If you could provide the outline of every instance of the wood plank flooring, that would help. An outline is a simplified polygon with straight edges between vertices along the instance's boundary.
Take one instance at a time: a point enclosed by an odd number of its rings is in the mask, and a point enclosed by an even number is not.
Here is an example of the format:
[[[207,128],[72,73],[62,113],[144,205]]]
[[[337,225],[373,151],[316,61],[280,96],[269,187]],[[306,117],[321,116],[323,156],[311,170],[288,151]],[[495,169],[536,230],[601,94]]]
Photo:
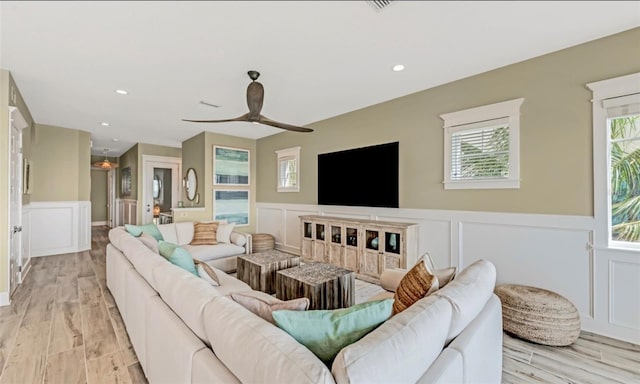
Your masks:
[[[94,226],[92,236],[92,250],[78,253],[35,258],[25,281],[15,292],[10,306],[0,307],[0,384],[45,383],[147,383],[145,379],[117,308],[106,286],[105,253],[108,228]],[[534,344],[505,335],[503,350],[503,383],[525,384],[540,383],[611,383],[640,384],[640,346],[584,332],[576,342],[568,347],[550,347]],[[356,304],[383,291],[379,286],[356,280]]]

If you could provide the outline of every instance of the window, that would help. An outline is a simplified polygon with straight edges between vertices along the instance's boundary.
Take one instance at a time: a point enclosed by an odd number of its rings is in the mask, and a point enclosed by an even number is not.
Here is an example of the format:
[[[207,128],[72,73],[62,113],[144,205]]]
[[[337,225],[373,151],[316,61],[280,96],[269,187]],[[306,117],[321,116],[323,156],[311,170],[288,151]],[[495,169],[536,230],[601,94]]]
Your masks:
[[[597,228],[596,235],[596,246],[640,250],[640,73],[588,84],[593,93],[594,181],[594,210]]]
[[[525,99],[521,98],[513,100],[441,115],[444,122],[444,154],[444,185],[445,189],[488,189],[519,188],[519,126],[520,106]]]
[[[276,151],[277,157],[278,178],[277,187],[277,192],[299,192],[300,188],[299,183],[300,182],[299,177],[299,165],[300,147],[294,147],[292,148]]]

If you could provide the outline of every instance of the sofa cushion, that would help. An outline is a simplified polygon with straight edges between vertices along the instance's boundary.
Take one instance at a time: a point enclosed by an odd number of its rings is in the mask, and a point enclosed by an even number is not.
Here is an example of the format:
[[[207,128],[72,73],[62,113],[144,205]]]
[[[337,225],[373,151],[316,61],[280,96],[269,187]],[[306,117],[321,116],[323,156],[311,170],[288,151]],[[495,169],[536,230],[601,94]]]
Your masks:
[[[199,338],[206,342],[206,335],[203,322],[203,314],[205,305],[210,302],[213,298],[221,294],[214,289],[204,280],[170,264],[166,264],[159,267],[154,270],[154,276],[159,294],[166,303]]]
[[[214,286],[219,286],[219,279],[216,273],[211,266],[204,262],[198,261],[197,259],[193,259],[196,266],[197,272],[198,270],[198,275],[210,284]]]
[[[163,224],[157,225],[158,230],[160,231],[163,237],[164,241],[167,241],[175,244],[179,244],[178,241],[176,230],[176,223],[171,223],[169,224]]]
[[[360,340],[342,349],[336,357],[332,366],[332,371],[337,383],[368,383],[372,382],[387,383],[414,383],[420,378],[442,351],[451,319],[451,306],[446,300],[432,295],[420,300],[406,310],[392,317]]]
[[[187,245],[183,246],[194,258],[203,261],[211,260],[228,257],[230,256],[241,255],[245,253],[245,248],[232,244],[227,244],[219,243],[215,245]]]
[[[164,241],[160,241],[158,245],[160,254],[173,264],[180,267],[189,272],[199,277],[198,272],[196,268],[192,257],[187,250],[175,244]]]
[[[291,335],[299,342],[304,345],[327,364],[331,363],[339,351],[346,346],[358,340],[381,324],[391,316],[393,300],[384,300],[380,301],[358,304],[348,308],[331,310],[316,310],[301,312],[282,310],[272,312],[273,318],[277,325]]]
[[[460,272],[453,281],[448,284],[443,288],[433,294],[447,299],[451,304],[453,308],[453,312],[451,325],[447,339],[447,343],[454,338],[478,315],[493,293],[496,279],[496,271],[494,266],[491,262],[484,260],[478,260]]]
[[[334,379],[325,365],[312,353],[284,331],[252,314],[246,309],[228,297],[216,297],[206,307],[204,312],[207,337],[211,342],[211,346],[215,354],[234,375],[243,383],[333,383]]]
[[[231,241],[230,237],[235,225],[235,223],[220,223],[217,228],[216,237],[218,243],[224,243],[228,244],[232,242]]]
[[[233,293],[230,295],[232,299],[253,313],[259,316],[269,322],[275,324],[272,314],[272,311],[281,310],[304,311],[308,309],[310,301],[307,297],[284,301],[275,298],[271,298],[267,300],[240,292],[238,293]]]
[[[153,252],[159,255],[158,240],[151,235],[147,233],[142,233],[138,238],[143,244]]]
[[[181,246],[187,245],[192,241],[194,234],[194,222],[179,222],[175,223],[175,227],[177,240],[177,244]]]
[[[393,313],[396,314],[403,311],[428,294],[438,289],[438,280],[428,269],[424,260],[420,260],[413,268],[408,271],[400,281],[395,292],[393,307]]]
[[[192,245],[213,245],[217,244],[217,232],[218,224],[217,222],[205,223],[198,222],[193,225],[194,229],[193,237],[190,243]]]
[[[154,238],[159,241],[164,239],[161,233],[158,229],[156,225],[152,223],[139,226],[125,224],[125,230],[132,235],[138,238],[142,233],[146,233],[154,237]]]
[[[436,270],[432,273],[438,278],[439,288],[440,289],[441,289],[454,279],[452,278],[454,278],[457,268],[455,267],[447,267],[449,268],[439,269]]]
[[[247,237],[246,235],[235,231],[230,234],[230,242],[238,246],[243,247],[247,244]]]

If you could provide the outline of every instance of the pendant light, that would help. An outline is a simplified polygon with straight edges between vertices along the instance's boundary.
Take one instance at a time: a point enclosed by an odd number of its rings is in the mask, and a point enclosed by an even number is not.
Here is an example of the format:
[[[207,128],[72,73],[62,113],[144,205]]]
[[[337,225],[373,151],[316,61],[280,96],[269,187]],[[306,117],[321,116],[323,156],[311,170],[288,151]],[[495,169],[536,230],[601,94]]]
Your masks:
[[[104,149],[103,152],[104,150],[105,159],[102,161],[94,163],[93,166],[98,167],[98,168],[107,170],[117,168],[119,164],[111,162],[110,162],[107,156],[108,150],[109,149]]]

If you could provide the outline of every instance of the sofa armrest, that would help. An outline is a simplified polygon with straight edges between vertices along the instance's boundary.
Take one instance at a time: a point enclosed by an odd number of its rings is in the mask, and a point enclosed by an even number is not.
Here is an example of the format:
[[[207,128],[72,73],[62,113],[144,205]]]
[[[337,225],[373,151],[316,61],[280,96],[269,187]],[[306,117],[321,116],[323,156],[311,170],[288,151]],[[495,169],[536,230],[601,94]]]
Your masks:
[[[380,277],[380,284],[382,288],[386,290],[394,293],[401,280],[408,271],[404,269],[394,268],[391,269],[385,269],[382,273]]]
[[[252,253],[252,238],[251,234],[238,231],[232,231],[230,238],[231,242],[236,245],[243,246],[245,249],[245,254],[249,254]]]

